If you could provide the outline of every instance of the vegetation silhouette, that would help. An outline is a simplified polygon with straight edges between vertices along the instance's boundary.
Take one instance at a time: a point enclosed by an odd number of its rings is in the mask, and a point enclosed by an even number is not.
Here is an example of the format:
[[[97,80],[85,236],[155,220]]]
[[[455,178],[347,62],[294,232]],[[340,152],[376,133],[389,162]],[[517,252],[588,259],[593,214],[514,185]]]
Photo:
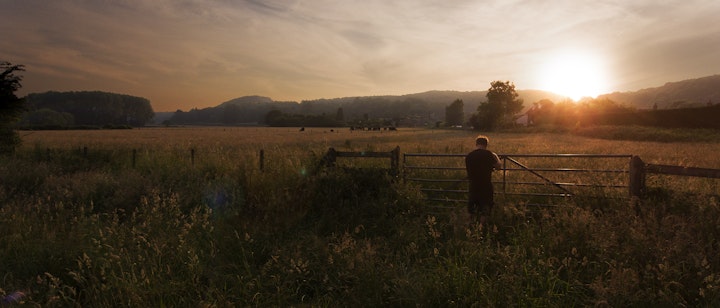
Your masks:
[[[20,145],[21,141],[18,135],[14,130],[12,126],[18,118],[25,108],[23,99],[16,96],[15,92],[22,87],[21,82],[23,77],[15,74],[24,71],[24,65],[14,65],[9,62],[4,61],[0,61],[0,153],[6,153],[13,152],[16,147]]]

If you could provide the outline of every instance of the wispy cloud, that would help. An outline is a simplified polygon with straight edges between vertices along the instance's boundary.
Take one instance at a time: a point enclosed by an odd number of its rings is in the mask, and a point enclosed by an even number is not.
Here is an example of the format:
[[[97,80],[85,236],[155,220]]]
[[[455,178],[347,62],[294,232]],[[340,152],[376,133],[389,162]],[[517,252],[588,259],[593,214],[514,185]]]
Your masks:
[[[552,0],[480,1],[409,0],[405,1],[255,0],[57,0],[0,0],[0,35],[5,38],[0,44],[5,60],[27,65],[25,91],[97,89],[147,96],[162,110],[185,108],[179,104],[192,100],[209,106],[238,96],[256,94],[295,100],[325,97],[383,94],[399,94],[436,89],[472,90],[485,88],[494,79],[512,79],[521,89],[538,86],[534,71],[548,55],[565,48],[591,49],[606,56],[618,90],[630,90],[674,80],[711,74],[720,51],[720,29],[715,24],[720,11],[720,2],[712,0],[670,1],[556,1]]]

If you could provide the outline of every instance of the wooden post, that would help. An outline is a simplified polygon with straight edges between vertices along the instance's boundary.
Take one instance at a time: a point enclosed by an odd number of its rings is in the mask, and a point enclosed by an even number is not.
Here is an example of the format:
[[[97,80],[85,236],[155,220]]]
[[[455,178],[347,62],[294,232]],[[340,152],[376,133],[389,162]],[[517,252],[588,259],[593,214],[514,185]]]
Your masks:
[[[334,148],[330,147],[328,151],[325,158],[326,158],[326,166],[329,167],[335,166],[337,156],[337,152]]]
[[[399,170],[400,152],[400,148],[401,147],[397,146],[396,147],[391,153],[392,154],[391,159],[391,167],[392,171],[395,175],[399,174]]]
[[[132,167],[135,168],[136,164],[137,149],[133,149],[132,154]]]
[[[633,156],[630,161],[629,180],[629,193],[631,197],[642,197],[645,190],[645,163],[641,160],[639,156]]]
[[[507,181],[507,160],[505,156],[502,156],[502,161],[503,161],[502,165],[503,179],[503,196],[505,197],[507,193],[506,185]]]
[[[195,158],[195,150],[193,147],[191,150],[191,166],[194,166]]]
[[[88,157],[88,149],[86,145],[84,148],[83,146],[83,157],[86,158]]]

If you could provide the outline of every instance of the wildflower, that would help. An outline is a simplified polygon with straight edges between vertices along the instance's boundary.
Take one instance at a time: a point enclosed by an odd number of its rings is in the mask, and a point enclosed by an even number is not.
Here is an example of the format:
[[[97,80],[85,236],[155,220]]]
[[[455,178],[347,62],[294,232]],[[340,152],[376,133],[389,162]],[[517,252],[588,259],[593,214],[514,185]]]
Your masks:
[[[426,220],[426,224],[428,228],[428,234],[434,239],[439,239],[441,235],[439,231],[435,229],[436,222],[436,218],[433,216],[428,216]]]

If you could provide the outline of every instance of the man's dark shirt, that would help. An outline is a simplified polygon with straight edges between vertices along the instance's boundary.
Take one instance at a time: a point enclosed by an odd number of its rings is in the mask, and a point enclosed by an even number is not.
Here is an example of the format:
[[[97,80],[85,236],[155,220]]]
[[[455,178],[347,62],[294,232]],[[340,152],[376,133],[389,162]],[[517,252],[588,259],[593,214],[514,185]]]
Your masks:
[[[491,151],[483,149],[477,149],[467,154],[465,160],[467,173],[470,183],[469,187],[470,199],[479,200],[492,200],[493,192],[492,180],[491,177],[494,166],[497,162],[497,156]]]

